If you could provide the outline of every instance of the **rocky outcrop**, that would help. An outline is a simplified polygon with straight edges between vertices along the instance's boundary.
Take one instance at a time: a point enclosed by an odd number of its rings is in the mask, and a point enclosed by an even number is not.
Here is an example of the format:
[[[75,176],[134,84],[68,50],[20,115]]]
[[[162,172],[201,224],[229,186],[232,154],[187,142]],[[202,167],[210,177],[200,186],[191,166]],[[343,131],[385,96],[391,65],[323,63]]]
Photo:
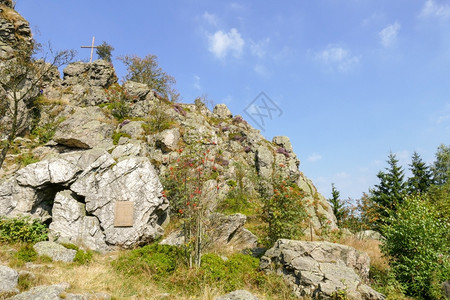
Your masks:
[[[380,241],[385,239],[379,232],[372,230],[363,230],[365,231],[361,231],[355,234],[356,238],[360,239],[361,240],[366,240],[370,239],[374,240],[378,240]]]
[[[12,177],[0,183],[0,198],[3,202],[0,206],[0,215],[10,215],[27,214],[39,217],[50,224],[50,232],[53,238],[59,240],[102,251],[112,246],[132,247],[139,244],[146,243],[161,235],[163,231],[161,227],[167,216],[168,202],[162,195],[162,187],[155,170],[147,158],[130,155],[126,151],[122,151],[123,156],[115,157],[103,149],[93,149],[86,151],[79,151],[60,154],[21,169]],[[123,217],[117,209],[124,201],[132,208]],[[124,226],[115,224],[116,219],[126,217],[131,224]],[[139,147],[131,144],[130,148]]]
[[[251,293],[245,290],[237,290],[235,291],[234,291],[222,296],[214,298],[214,300],[258,300],[258,298]]]
[[[117,82],[117,77],[114,69],[110,63],[106,61],[102,60],[97,60],[91,63],[76,62],[69,65],[63,70],[64,78],[63,85],[72,86],[76,85],[89,86],[95,86],[103,88],[106,88],[113,84]]]
[[[0,295],[3,293],[17,293],[18,291],[17,287],[19,275],[17,271],[6,266],[0,265]]]
[[[285,280],[291,287],[295,294],[299,297],[311,297],[314,299],[332,299],[340,293],[344,293],[350,299],[385,299],[383,295],[375,291],[365,284],[368,278],[369,271],[370,259],[367,254],[358,251],[352,247],[326,242],[310,242],[287,240],[281,239],[276,242],[273,248],[269,249],[261,259],[260,268],[266,272],[274,272],[283,276]]]
[[[43,255],[50,257],[54,261],[73,262],[76,254],[76,250],[66,248],[58,243],[46,241],[42,241],[35,244],[33,247],[38,254],[42,256]]]
[[[111,119],[107,117],[100,107],[87,107],[85,108],[79,108],[63,122],[59,125],[54,135],[53,140],[59,144],[74,148],[89,149],[95,147],[112,148],[112,137],[115,127]]]
[[[0,59],[10,59],[13,55],[14,48],[17,48],[17,45],[20,44],[24,47],[30,47],[32,43],[32,34],[28,22],[17,12],[14,9],[12,1],[8,0],[4,0],[0,2]]]

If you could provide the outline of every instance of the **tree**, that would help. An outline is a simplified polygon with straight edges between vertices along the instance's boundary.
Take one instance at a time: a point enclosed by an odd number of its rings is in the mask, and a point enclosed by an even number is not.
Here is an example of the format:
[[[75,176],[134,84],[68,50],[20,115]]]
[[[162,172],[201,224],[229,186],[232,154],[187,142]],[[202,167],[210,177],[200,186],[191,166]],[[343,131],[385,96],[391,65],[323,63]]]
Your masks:
[[[339,200],[340,194],[340,193],[336,188],[333,182],[332,184],[332,198],[327,200],[329,201],[329,202],[332,206],[333,212],[336,217],[337,221],[339,225],[343,223],[345,212],[344,202],[340,199]]]
[[[2,139],[1,143],[0,166],[1,169],[7,154],[17,135],[22,129],[28,125],[29,120],[28,111],[33,108],[33,100],[38,96],[40,91],[43,87],[45,80],[53,70],[71,61],[75,55],[74,51],[61,51],[54,53],[50,50],[51,59],[46,63],[46,55],[39,60],[33,57],[41,50],[40,45],[31,42],[31,45],[18,43],[14,48],[12,58],[0,61],[0,92],[1,100],[0,109],[3,113],[0,122],[0,135]]]
[[[401,166],[398,166],[398,161],[394,153],[390,153],[387,162],[389,165],[385,172],[380,171],[377,176],[380,181],[380,183],[370,190],[371,198],[375,205],[375,208],[379,217],[377,218],[376,227],[384,222],[384,219],[396,210],[397,206],[401,204],[403,200],[403,196],[405,195],[406,185],[404,181],[404,172]]]
[[[408,192],[412,194],[417,193],[423,194],[427,192],[430,187],[432,183],[432,174],[429,167],[423,162],[420,156],[417,152],[414,152],[412,156],[412,161],[410,165],[410,169],[412,173],[412,177],[408,178],[407,182],[407,186]]]
[[[96,54],[97,54],[99,58],[109,62],[112,62],[112,51],[114,51],[114,48],[110,45],[104,41],[103,41],[101,45],[97,46],[96,50]]]
[[[449,181],[450,175],[450,145],[448,146],[441,144],[438,148],[436,154],[435,153],[436,159],[432,168],[434,183],[437,185],[443,185]]]
[[[137,56],[126,56],[119,58],[126,66],[128,70],[128,73],[124,79],[146,84],[152,89],[153,89],[164,98],[173,102],[174,102],[178,99],[179,95],[173,87],[176,82],[174,78],[163,71],[161,67],[159,67],[156,56],[151,54],[142,59]]]
[[[389,216],[389,222],[381,227],[385,238],[382,247],[382,251],[390,257],[390,265],[397,279],[406,289],[408,295],[417,297],[421,299],[437,299],[441,297],[440,284],[449,278],[450,274],[450,262],[449,258],[450,252],[450,224],[440,218],[438,212],[426,197],[422,195],[413,195],[405,198],[403,203],[398,206],[397,214]]]

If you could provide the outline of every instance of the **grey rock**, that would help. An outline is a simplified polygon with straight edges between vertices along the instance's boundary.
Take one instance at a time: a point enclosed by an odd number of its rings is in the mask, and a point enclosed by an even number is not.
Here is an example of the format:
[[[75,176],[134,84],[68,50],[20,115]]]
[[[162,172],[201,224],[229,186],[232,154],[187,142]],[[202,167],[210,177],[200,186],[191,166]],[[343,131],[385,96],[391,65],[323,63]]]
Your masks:
[[[120,132],[124,133],[135,139],[143,136],[145,132],[142,126],[145,122],[143,121],[132,121],[124,125],[120,128]]]
[[[33,247],[39,255],[45,255],[51,257],[53,261],[73,262],[74,259],[76,254],[76,251],[72,249],[68,249],[61,245],[57,243],[48,241],[43,241],[35,244]]]
[[[165,153],[169,152],[174,151],[179,148],[180,133],[178,128],[172,128],[162,131],[161,133],[157,135],[155,140],[156,146],[157,147],[159,148]]]
[[[65,290],[69,288],[69,284],[65,283],[53,285],[47,286],[39,286],[31,288],[30,290],[16,295],[9,299],[16,300],[56,300],[65,299]]]
[[[442,283],[442,291],[444,296],[448,299],[450,299],[450,280],[448,280]]]
[[[272,142],[276,144],[276,145],[285,149],[289,152],[293,153],[293,148],[290,141],[289,137],[285,136],[275,136],[274,138],[273,136]]]
[[[271,150],[265,146],[262,145],[257,148],[256,155],[255,163],[258,174],[259,175],[264,178],[271,178],[273,170],[273,166],[274,158],[273,154]]]
[[[167,216],[168,202],[162,195],[162,186],[154,169],[147,158],[131,156],[119,162],[111,168],[104,170],[98,170],[94,173],[82,174],[69,188],[78,195],[85,197],[86,207],[87,212],[97,217],[105,235],[106,244],[116,245],[129,248],[139,244],[151,241],[163,233],[162,224]],[[117,201],[130,201],[134,204],[133,227],[114,227],[114,208]]]
[[[4,5],[10,8],[14,8],[13,5],[13,4],[12,0],[0,0],[0,5]]]
[[[276,242],[273,248],[269,249],[261,259],[260,268],[266,272],[273,272],[282,275],[291,287],[294,293],[299,297],[311,297],[314,299],[333,299],[333,294],[339,291],[345,291],[349,299],[386,299],[383,295],[373,290],[365,283],[368,278],[370,260],[367,254],[358,251],[352,247],[326,242],[313,242],[297,241],[281,239]]]
[[[0,294],[3,293],[17,293],[18,291],[17,287],[19,275],[17,271],[6,266],[0,265]]]
[[[97,86],[103,88],[107,88],[112,84],[117,82],[117,77],[115,71],[113,67],[110,63],[103,60],[97,60],[91,63],[77,62],[68,65],[63,71],[64,77],[63,84],[68,86],[73,85],[79,84],[83,86]]]
[[[108,118],[99,107],[88,107],[84,108],[80,108],[72,115],[63,122],[58,127],[53,138],[54,141],[58,143],[69,147],[85,149],[96,147],[102,147],[106,148],[112,146],[112,135],[114,131],[114,125],[110,124],[113,122],[107,122]]]
[[[106,251],[110,249],[108,245],[105,242],[105,238],[100,226],[99,220],[93,216],[86,216],[85,204],[82,203],[76,200],[72,192],[67,190],[56,194],[52,211],[52,222],[49,227],[50,232],[50,236],[62,243],[70,243],[78,245],[82,247],[99,251]]]
[[[132,98],[136,98],[133,100],[144,100],[149,92],[150,92],[150,88],[145,84],[132,81],[128,81],[123,85],[125,92]]]
[[[217,104],[214,108],[213,113],[215,116],[221,119],[228,119],[232,117],[232,114],[228,108],[225,104]]]
[[[251,293],[245,290],[237,290],[224,295],[219,297],[215,297],[214,300],[259,300],[258,298]]]

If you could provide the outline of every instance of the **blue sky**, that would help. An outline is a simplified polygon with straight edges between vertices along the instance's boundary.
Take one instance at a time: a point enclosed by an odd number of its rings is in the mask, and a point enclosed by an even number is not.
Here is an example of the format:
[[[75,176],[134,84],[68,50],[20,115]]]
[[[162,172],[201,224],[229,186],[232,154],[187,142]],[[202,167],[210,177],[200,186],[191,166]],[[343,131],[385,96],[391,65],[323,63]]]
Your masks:
[[[245,108],[258,104],[260,92],[264,92],[282,112],[266,118],[261,131],[270,140],[277,135],[288,135],[301,162],[300,170],[311,178],[322,194],[329,198],[333,181],[343,197],[358,198],[378,181],[375,174],[385,168],[388,151],[394,152],[406,168],[415,150],[428,162],[432,162],[438,145],[450,141],[450,2],[439,0],[365,0],[207,1],[181,0],[175,1],[57,0],[18,0],[16,8],[31,24],[36,39],[43,44],[50,41],[54,49],[74,49],[78,51],[77,60],[89,60],[89,49],[79,49],[83,45],[89,45],[94,35],[98,44],[105,40],[115,48],[114,56],[133,54],[143,57],[149,54],[157,55],[160,66],[177,80],[176,86],[184,102],[191,103],[196,97],[205,95],[214,103],[226,103],[233,113],[243,115],[253,126],[259,127],[245,115]],[[119,77],[123,77],[127,71],[118,59],[113,60]]]

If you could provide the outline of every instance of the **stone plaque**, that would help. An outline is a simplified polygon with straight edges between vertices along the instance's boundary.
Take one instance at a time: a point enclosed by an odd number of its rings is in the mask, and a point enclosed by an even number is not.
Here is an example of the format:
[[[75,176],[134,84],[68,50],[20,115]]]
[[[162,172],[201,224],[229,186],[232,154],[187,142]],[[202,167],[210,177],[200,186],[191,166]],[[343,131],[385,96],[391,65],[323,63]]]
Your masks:
[[[134,223],[134,202],[130,201],[118,201],[115,203],[114,222],[114,227],[132,227]]]

